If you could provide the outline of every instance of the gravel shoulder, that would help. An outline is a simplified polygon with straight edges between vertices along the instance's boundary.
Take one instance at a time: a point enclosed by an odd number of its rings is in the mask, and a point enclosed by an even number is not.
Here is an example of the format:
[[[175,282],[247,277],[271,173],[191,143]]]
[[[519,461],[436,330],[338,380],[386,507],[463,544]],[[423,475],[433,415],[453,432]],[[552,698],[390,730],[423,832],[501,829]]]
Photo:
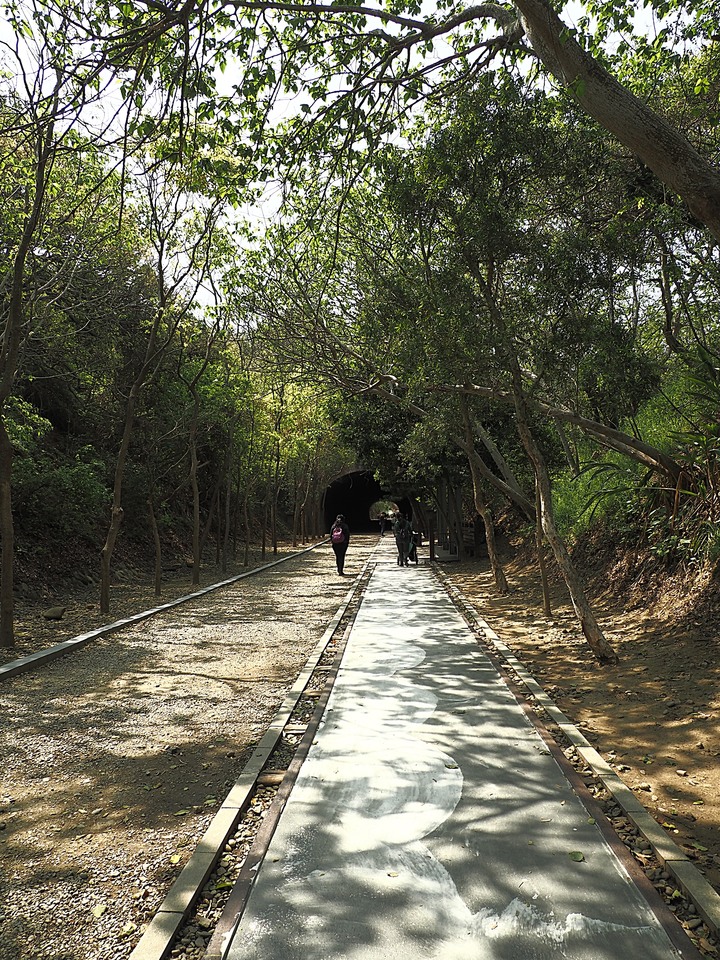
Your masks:
[[[338,578],[328,545],[95,642],[41,670],[0,685],[0,750],[5,759],[0,779],[0,960],[124,960],[188,859],[350,586],[378,538],[354,537],[349,551],[346,578]],[[553,618],[543,617],[538,578],[533,567],[517,558],[507,564],[512,592],[497,598],[485,563],[443,564],[446,573],[621,776],[720,892],[720,669],[717,651],[720,617],[711,609],[698,618],[690,597],[665,589],[661,602],[632,604],[605,581],[595,584],[594,601],[602,623],[621,658],[617,666],[599,668],[587,649],[560,583],[554,582]],[[17,657],[102,625],[93,594],[50,598],[68,607],[62,621],[46,622],[41,613],[51,602],[19,608]],[[111,621],[158,605],[151,589],[129,580],[114,585]],[[162,602],[192,592],[185,572],[166,585]],[[242,567],[217,577],[205,572],[204,584],[244,571]]]
[[[327,545],[106,637],[46,667],[1,684],[0,751],[5,759],[0,786],[0,960],[104,960],[127,957],[193,850],[349,588],[350,582],[378,540],[374,537],[353,537],[345,577],[336,576],[331,549]],[[99,625],[85,598],[68,603],[67,619],[46,626],[37,607],[18,620],[24,644],[16,655],[49,645]],[[133,597],[114,604],[112,620],[157,605],[150,592],[135,584],[126,591]],[[175,596],[191,592],[187,584],[176,584]]]

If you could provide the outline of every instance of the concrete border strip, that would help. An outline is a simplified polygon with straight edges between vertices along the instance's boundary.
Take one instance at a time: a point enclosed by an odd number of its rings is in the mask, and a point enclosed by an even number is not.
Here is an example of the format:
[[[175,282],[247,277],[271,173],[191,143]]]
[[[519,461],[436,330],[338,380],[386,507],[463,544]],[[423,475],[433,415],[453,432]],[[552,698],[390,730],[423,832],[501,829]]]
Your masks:
[[[210,875],[224,846],[231,837],[254,792],[256,780],[280,738],[283,730],[336,629],[346,612],[374,557],[374,550],[365,563],[284,700],[271,723],[186,864],[166,895],[128,960],[163,960],[169,952],[176,935]]]
[[[82,634],[49,648],[0,666],[0,682],[29,671],[39,665],[52,661],[85,645],[90,642],[132,625],[139,623],[157,614],[215,591],[312,551],[327,541],[324,540],[253,569],[216,583],[210,585],[190,594],[185,595],[157,606]]]
[[[556,724],[612,796],[615,801],[652,847],[655,854],[696,908],[699,915],[715,935],[720,935],[720,896],[690,860],[667,834],[632,791],[577,728],[554,703],[538,682],[483,618],[460,590],[438,571],[439,576],[448,592],[458,605],[469,622],[498,653],[502,659],[516,674],[534,700]]]
[[[301,741],[297,747],[273,801],[266,814],[243,863],[227,902],[217,923],[212,937],[205,949],[203,960],[224,960],[232,942],[271,842],[304,762],[315,739],[336,681],[354,623],[354,617],[348,621],[336,649],[334,662]],[[362,594],[360,604],[365,599]]]

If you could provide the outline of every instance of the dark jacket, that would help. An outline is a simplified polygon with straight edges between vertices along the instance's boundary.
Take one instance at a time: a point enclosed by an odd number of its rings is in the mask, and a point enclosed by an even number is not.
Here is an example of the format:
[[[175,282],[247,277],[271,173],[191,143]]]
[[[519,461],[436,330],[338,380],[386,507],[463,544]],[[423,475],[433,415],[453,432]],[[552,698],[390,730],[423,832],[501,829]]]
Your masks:
[[[332,535],[333,531],[339,528],[343,531],[344,539],[341,543],[332,543],[333,549],[337,548],[346,549],[350,538],[350,532],[349,527],[346,522],[340,521],[342,522],[335,522],[332,527],[330,532],[331,540],[332,542]]]
[[[412,526],[409,520],[403,517],[399,517],[393,524],[393,532],[396,539],[403,542],[409,542],[412,536]]]

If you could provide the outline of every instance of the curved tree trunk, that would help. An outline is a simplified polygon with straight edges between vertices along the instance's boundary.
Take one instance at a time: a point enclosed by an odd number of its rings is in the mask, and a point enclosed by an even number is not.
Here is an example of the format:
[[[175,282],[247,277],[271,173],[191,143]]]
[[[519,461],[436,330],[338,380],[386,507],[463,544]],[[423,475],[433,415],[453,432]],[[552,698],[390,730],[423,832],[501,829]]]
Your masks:
[[[520,489],[516,482],[510,483],[493,473],[475,449],[474,445],[470,441],[470,448],[462,447],[465,453],[470,457],[470,449],[474,455],[472,465],[480,478],[481,477],[489,483],[518,507],[523,514],[529,519],[533,518],[535,513],[533,503]]]
[[[473,476],[474,500],[476,508],[483,521],[489,560],[498,595],[506,595],[509,591],[509,586],[499,556],[495,534],[494,518],[490,508],[482,495],[480,485],[476,483],[475,476]]]
[[[110,612],[110,593],[111,563],[115,545],[122,522],[124,512],[114,496],[114,502],[111,511],[111,518],[105,542],[101,551],[101,561],[100,566],[101,570],[100,591],[100,612],[106,614]]]
[[[536,488],[536,512],[535,533],[536,551],[538,564],[541,580],[543,600],[543,610],[546,617],[550,618],[552,615],[552,611],[547,570],[545,544],[542,527],[542,513],[539,486],[536,476],[535,490]]]
[[[526,407],[555,421],[567,422],[577,426],[584,432],[602,444],[624,454],[644,466],[666,476],[675,485],[680,481],[684,470],[677,462],[662,451],[641,439],[599,422],[592,420],[562,406],[556,406],[525,394],[524,400]],[[488,386],[464,383],[455,385],[428,385],[428,390],[446,393],[463,393],[482,397],[514,406],[514,396],[511,392]],[[390,395],[380,390],[375,390],[385,396]],[[477,277],[477,270],[473,269],[473,274]]]
[[[530,45],[547,70],[572,94],[583,109],[646,164],[660,180],[683,199],[692,213],[710,229],[716,239],[720,240],[720,170],[705,159],[682,134],[614,78],[575,40],[572,33],[547,0],[513,0]]]
[[[585,639],[600,663],[617,663],[617,656],[604,635],[589,605],[582,582],[570,557],[566,546],[557,529],[555,522],[550,478],[544,458],[537,445],[530,427],[524,400],[520,371],[515,357],[512,358],[513,378],[516,401],[516,422],[519,436],[536,473],[541,514],[542,529],[566,584]]]
[[[590,648],[601,663],[617,663],[617,656],[604,635],[590,607],[583,585],[555,523],[551,483],[544,457],[534,437],[530,424],[527,401],[523,383],[523,376],[513,342],[505,323],[505,319],[482,273],[476,266],[473,271],[495,323],[511,376],[513,397],[518,435],[532,465],[537,479],[537,486],[543,532],[560,570],[567,587],[584,636]]]
[[[479,436],[507,485],[521,498],[518,502],[527,513],[528,517],[535,516],[528,497],[524,493],[511,468],[498,448],[492,437],[482,424],[476,419],[472,425],[474,431]]]

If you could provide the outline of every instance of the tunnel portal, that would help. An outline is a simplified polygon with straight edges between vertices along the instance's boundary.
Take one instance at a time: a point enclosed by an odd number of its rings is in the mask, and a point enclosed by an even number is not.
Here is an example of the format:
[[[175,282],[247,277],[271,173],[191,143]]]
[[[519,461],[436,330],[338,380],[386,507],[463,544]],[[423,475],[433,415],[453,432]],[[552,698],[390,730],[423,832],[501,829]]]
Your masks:
[[[377,520],[370,517],[370,507],[379,500],[393,500],[403,512],[409,512],[410,502],[405,498],[398,500],[385,492],[370,471],[355,471],[338,478],[328,487],[325,495],[324,506],[325,529],[329,530],[336,516],[341,513],[345,516],[351,531],[356,533],[379,532]]]

